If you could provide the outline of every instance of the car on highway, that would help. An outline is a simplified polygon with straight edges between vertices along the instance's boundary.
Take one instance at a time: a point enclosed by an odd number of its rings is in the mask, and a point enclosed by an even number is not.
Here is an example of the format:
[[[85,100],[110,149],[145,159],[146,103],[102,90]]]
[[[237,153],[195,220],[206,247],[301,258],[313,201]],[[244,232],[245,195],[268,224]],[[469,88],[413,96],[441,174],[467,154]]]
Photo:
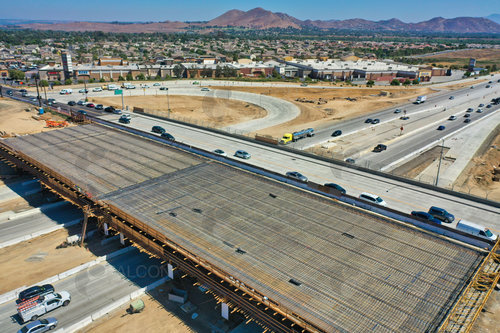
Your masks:
[[[104,90],[100,87],[96,87],[91,91],[96,92],[101,92]]]
[[[132,118],[130,114],[124,114],[120,117],[125,118],[131,120]]]
[[[450,96],[449,99],[452,100],[454,99],[454,96]]]
[[[393,112],[396,114],[398,114],[402,112],[401,109],[397,109]]]
[[[22,93],[27,93],[27,90],[25,89],[20,89],[19,92]]]
[[[251,155],[247,152],[243,150],[237,150],[234,155],[236,157],[242,158],[245,159],[250,159],[251,157]]]
[[[436,129],[438,130],[442,131],[440,130],[445,130],[445,126],[443,125],[441,125]]]
[[[70,106],[75,106],[76,104],[76,102],[74,101],[69,101],[67,104]]]
[[[478,105],[479,108],[484,107],[484,104],[482,103]]]
[[[465,111],[468,112],[472,112],[475,110],[473,108],[469,108]]]
[[[118,121],[121,123],[128,124],[130,123],[131,119],[125,116],[121,116]]]
[[[7,95],[12,96],[13,96],[13,91],[11,90],[7,90],[6,94],[7,92]]]
[[[401,116],[400,119],[403,120],[407,120],[411,118],[408,116]]]
[[[95,106],[95,104],[93,103],[88,103],[84,106],[91,108],[94,108]]]
[[[487,108],[491,108],[492,106],[493,105],[489,104],[485,107]]]
[[[168,90],[168,88],[166,87],[160,87],[159,91],[160,90]]]
[[[344,188],[337,184],[333,183],[325,183],[324,186],[327,187],[333,188],[337,190],[343,194],[346,194],[346,190]]]
[[[23,97],[28,97],[28,93],[26,92],[22,92],[21,95]]]
[[[205,87],[201,88],[201,91],[210,91],[210,89]]]
[[[479,113],[483,113],[483,110],[481,109],[477,109],[477,111],[475,112]]]
[[[373,124],[377,124],[381,122],[380,121],[378,118],[374,118],[376,119],[373,119],[371,123]]]
[[[488,84],[488,85],[485,86],[485,88],[490,88],[492,86]]]
[[[365,120],[365,123],[372,123],[373,120],[370,118],[369,118]]]
[[[468,113],[464,114],[465,119],[466,118],[468,118],[472,115],[469,113]]]
[[[466,118],[464,121],[464,123],[470,123],[471,121],[471,119],[470,118]]]
[[[309,86],[305,83],[303,83],[299,86],[305,87]]]
[[[454,215],[448,212],[444,209],[439,207],[433,206],[432,205],[429,209],[428,213],[434,217],[435,218],[444,222],[449,223],[453,222],[455,218]]]
[[[290,171],[286,173],[286,175],[287,177],[295,180],[303,182],[307,182],[308,180],[308,178],[300,173],[296,171]]]
[[[18,333],[42,333],[51,330],[55,329],[58,323],[57,319],[53,317],[49,317],[47,318],[34,321],[28,324],[19,330],[18,329]]]
[[[448,120],[456,120],[457,118],[457,117],[453,115],[449,117]]]
[[[380,197],[374,194],[364,192],[359,195],[360,200],[361,199],[381,206],[387,206],[387,203]]]
[[[345,163],[346,162],[350,164],[355,164],[355,160],[352,158],[349,158],[345,159]]]
[[[227,153],[220,149],[216,149],[212,152],[218,155],[226,157],[227,155]]]
[[[500,83],[500,79],[498,79],[497,82]]]
[[[161,134],[161,137],[171,141],[175,141],[175,137],[172,135],[166,132],[165,132]]]
[[[438,219],[433,217],[432,215],[426,212],[422,211],[412,211],[410,215],[415,216],[421,219],[426,220],[430,222],[433,222],[437,224],[441,224],[441,220]]]
[[[86,102],[82,100],[80,100],[75,104],[82,106],[84,106]]]
[[[166,131],[163,127],[159,126],[153,126],[151,131],[155,133],[161,134],[166,132]]]
[[[81,89],[80,88],[79,93],[88,93],[89,90],[87,89]]]
[[[490,81],[487,83],[491,83],[490,84],[494,82]]]
[[[340,136],[342,133],[342,131],[340,130],[335,130],[332,134],[331,136],[334,137]]]
[[[381,152],[387,150],[387,146],[383,144],[378,144],[375,148],[374,146],[373,152]]]
[[[95,107],[96,110],[103,110],[104,108],[105,107],[101,104],[97,104]]]
[[[122,114],[122,110],[120,109],[113,109],[112,113],[115,114]]]
[[[154,83],[153,86],[160,86],[160,83]]]
[[[24,301],[32,298],[37,296],[41,296],[54,292],[54,288],[53,285],[47,284],[40,286],[33,286],[24,290],[20,292],[18,297],[18,301]]]
[[[84,110],[78,110],[78,114],[79,113],[83,115],[87,115],[87,112]]]
[[[474,86],[471,86],[470,89],[474,89]],[[476,77],[476,79],[477,79],[477,78]]]
[[[116,109],[112,106],[109,106],[103,109],[105,110],[103,111],[108,112],[112,112]]]

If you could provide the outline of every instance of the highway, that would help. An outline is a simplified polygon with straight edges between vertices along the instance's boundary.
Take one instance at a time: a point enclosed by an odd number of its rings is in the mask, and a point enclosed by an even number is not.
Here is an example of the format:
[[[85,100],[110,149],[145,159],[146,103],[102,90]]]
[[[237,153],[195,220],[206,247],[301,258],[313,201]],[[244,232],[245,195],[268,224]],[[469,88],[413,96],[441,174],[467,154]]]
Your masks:
[[[134,250],[94,266],[68,277],[53,284],[56,291],[68,291],[71,296],[71,303],[66,307],[59,308],[41,317],[56,317],[59,323],[57,328],[67,327],[87,317],[115,301],[128,295],[132,292],[148,285],[162,277],[164,272],[160,267],[160,260],[150,259],[147,254]],[[17,314],[15,300],[0,305],[0,323],[1,331],[5,333],[16,332],[22,327],[17,320]]]

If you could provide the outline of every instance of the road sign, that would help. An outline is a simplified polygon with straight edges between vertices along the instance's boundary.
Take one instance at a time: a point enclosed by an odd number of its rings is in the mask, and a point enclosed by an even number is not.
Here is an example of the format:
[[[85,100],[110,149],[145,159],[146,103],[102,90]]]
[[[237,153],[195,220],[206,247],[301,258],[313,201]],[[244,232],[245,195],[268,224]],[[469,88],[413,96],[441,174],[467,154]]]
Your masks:
[[[123,90],[119,89],[115,89],[117,90],[114,90],[114,95],[123,95]]]

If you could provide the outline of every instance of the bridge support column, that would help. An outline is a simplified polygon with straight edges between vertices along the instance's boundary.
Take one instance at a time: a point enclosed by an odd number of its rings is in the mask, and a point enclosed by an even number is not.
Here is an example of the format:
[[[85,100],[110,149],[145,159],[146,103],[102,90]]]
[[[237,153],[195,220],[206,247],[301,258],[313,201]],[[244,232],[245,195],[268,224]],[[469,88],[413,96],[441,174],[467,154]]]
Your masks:
[[[167,264],[168,276],[170,279],[174,279],[173,268],[172,264],[170,263]]]
[[[228,304],[224,302],[224,303],[221,304],[221,315],[224,319],[228,320],[229,318],[229,309]]]
[[[124,237],[123,233],[118,234],[120,235],[120,241],[121,245],[125,245],[124,238]]]
[[[107,223],[103,223],[103,229],[105,236],[108,236],[109,234],[108,225]]]

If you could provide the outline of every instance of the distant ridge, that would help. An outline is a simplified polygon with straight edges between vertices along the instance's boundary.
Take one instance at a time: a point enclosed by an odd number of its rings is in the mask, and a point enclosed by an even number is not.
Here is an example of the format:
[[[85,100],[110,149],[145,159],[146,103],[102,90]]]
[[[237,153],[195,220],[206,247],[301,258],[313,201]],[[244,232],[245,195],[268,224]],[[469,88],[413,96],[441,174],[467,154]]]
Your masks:
[[[400,32],[429,32],[452,33],[500,33],[500,24],[492,20],[500,20],[500,14],[492,14],[488,18],[474,17],[460,17],[448,19],[440,17],[436,17],[429,20],[416,23],[406,23],[396,18],[378,21],[372,21],[358,18],[343,20],[301,20],[284,13],[272,12],[259,7],[246,11],[233,9],[207,22],[185,22],[171,21],[147,23],[95,22],[43,22],[39,20],[35,23],[17,23],[17,27],[40,30],[87,31],[122,32],[130,33],[151,32],[181,32],[193,27],[242,27],[254,29],[287,28],[301,29],[306,28],[346,30],[358,30]]]

